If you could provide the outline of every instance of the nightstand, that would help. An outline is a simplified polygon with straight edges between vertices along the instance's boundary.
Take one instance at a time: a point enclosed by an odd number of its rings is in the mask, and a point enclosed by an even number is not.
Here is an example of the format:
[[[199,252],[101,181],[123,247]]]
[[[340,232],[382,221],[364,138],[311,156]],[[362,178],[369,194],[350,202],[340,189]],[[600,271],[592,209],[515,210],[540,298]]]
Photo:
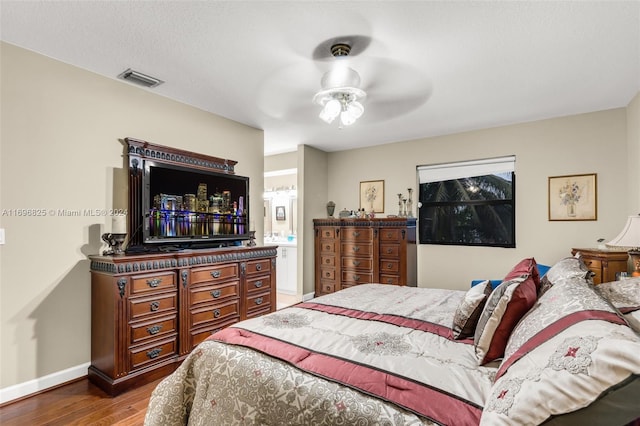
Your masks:
[[[601,250],[593,248],[573,248],[571,252],[573,256],[579,251],[585,264],[594,274],[593,279],[594,284],[599,284],[605,282],[615,281],[617,272],[627,271],[628,267],[628,251]]]

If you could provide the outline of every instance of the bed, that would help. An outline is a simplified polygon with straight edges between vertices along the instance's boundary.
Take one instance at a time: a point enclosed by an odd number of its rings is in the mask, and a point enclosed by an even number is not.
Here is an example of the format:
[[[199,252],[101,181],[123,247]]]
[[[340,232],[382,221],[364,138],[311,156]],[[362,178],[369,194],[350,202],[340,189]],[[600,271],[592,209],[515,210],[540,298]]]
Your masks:
[[[464,291],[368,284],[352,287],[260,317],[240,322],[213,335],[195,349],[172,375],[163,380],[152,394],[145,421],[145,425],[375,425],[579,424],[628,424],[640,416],[640,337],[628,319],[640,309],[640,280],[626,282],[623,288],[613,282],[597,292],[590,282],[589,273],[578,257],[561,260],[540,279],[534,259],[525,259],[513,268],[495,290],[488,281]],[[620,297],[621,291],[632,295]]]

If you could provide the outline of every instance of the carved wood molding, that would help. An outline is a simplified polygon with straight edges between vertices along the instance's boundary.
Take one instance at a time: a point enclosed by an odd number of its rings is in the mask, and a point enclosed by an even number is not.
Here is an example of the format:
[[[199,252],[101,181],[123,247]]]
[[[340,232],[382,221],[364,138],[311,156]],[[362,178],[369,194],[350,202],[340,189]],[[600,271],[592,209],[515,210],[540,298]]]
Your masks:
[[[193,152],[155,144],[146,141],[128,137],[125,140],[127,147],[129,157],[136,156],[145,159],[186,166],[193,168],[198,168],[221,173],[231,174],[235,174],[235,167],[237,161],[215,157]]]

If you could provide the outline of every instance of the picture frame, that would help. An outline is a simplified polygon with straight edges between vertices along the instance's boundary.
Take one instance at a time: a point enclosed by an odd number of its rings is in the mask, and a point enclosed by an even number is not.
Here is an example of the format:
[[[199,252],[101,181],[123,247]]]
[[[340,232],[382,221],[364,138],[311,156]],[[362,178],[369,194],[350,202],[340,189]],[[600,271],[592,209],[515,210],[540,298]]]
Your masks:
[[[286,213],[285,206],[276,206],[275,209],[275,216],[277,221],[285,221],[286,219]]]
[[[593,221],[597,220],[597,174],[592,173],[590,174],[584,174],[557,176],[548,177],[548,221]]]
[[[364,208],[366,212],[380,213],[384,213],[384,180],[376,180],[372,181],[360,181],[360,209]]]

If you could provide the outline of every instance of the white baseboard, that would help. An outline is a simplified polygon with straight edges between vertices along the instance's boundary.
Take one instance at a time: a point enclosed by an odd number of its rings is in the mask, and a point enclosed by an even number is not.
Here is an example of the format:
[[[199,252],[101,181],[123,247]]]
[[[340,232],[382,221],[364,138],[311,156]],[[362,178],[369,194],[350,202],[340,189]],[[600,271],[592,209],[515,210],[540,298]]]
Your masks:
[[[83,364],[57,372],[35,379],[0,389],[0,404],[1,404],[39,392],[64,383],[87,375],[87,370],[91,363],[88,362]]]
[[[316,293],[312,292],[303,295],[302,301],[305,302],[314,298]]]

